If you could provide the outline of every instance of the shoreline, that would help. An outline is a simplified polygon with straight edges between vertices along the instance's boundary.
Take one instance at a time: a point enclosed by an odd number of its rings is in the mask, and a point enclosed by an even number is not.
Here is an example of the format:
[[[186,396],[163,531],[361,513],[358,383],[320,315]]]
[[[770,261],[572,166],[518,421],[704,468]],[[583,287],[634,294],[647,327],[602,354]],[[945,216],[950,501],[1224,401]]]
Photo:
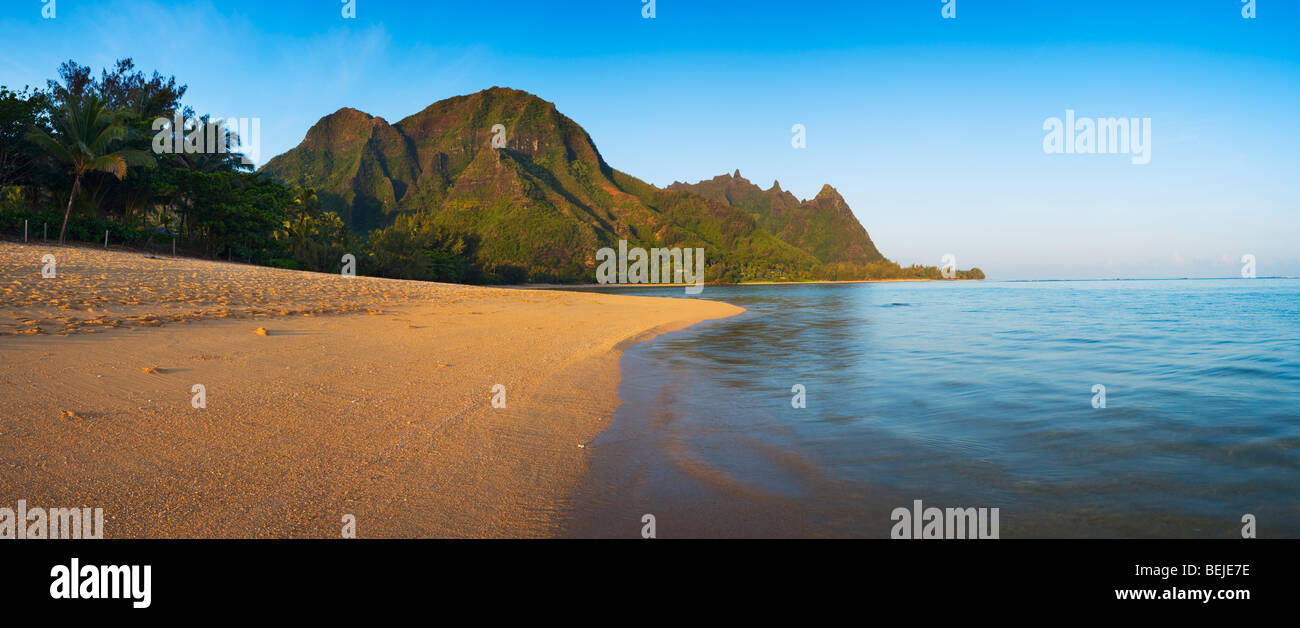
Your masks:
[[[715,320],[666,334],[632,348],[621,356],[620,365],[626,375],[619,383],[619,396],[630,402],[619,406],[609,427],[597,437],[589,469],[577,493],[562,533],[563,538],[639,539],[645,513],[655,516],[658,538],[826,538],[828,533],[806,517],[803,505],[796,499],[766,491],[753,481],[796,468],[801,480],[821,480],[821,472],[796,451],[784,451],[762,444],[751,432],[771,428],[760,424],[734,424],[722,418],[726,413],[685,413],[679,394],[699,394],[690,385],[700,379],[689,362],[666,369],[652,354],[681,334],[706,333],[709,326],[727,323]],[[725,451],[728,461],[746,460],[743,475],[719,466],[705,451]]]
[[[786,285],[819,285],[884,283],[986,281],[975,279],[966,279],[938,280],[921,278],[917,279],[903,279],[828,280],[794,281],[760,281],[737,283],[704,283],[703,287],[728,287]],[[537,290],[550,290],[608,288],[627,289],[650,288],[684,288],[695,284],[671,283],[612,283],[606,284],[585,283],[581,284],[523,284],[499,286],[506,289]]]
[[[41,279],[39,259],[49,247],[0,243],[1,301],[9,331],[42,328],[38,333],[0,335],[0,460],[0,499],[104,508],[106,538],[339,538],[344,514],[356,516],[357,537],[554,537],[561,531],[563,513],[588,466],[591,440],[605,430],[619,404],[620,360],[626,348],[661,334],[743,312],[741,308],[711,301],[466,286],[306,273],[211,261],[156,259],[114,251],[59,248],[58,279]],[[494,384],[505,385],[505,408],[493,408]],[[195,384],[205,385],[206,408],[193,408]]]

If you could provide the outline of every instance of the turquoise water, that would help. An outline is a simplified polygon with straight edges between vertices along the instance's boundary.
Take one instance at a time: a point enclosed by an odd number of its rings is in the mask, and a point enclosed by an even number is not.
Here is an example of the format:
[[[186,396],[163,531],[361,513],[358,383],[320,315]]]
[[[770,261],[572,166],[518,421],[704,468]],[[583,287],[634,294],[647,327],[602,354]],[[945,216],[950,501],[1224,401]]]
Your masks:
[[[633,348],[623,359],[622,405],[609,429],[592,443],[593,466],[575,502],[570,530],[577,536],[635,535],[642,513],[655,513],[659,536],[889,536],[891,510],[921,498],[926,506],[1000,508],[1001,537],[1239,537],[1244,513],[1256,515],[1259,537],[1300,536],[1300,279],[1060,282],[958,282],[708,287],[700,297],[745,306],[747,314],[667,335]],[[618,290],[619,294],[683,296],[678,289]],[[794,384],[806,387],[807,408],[791,408]],[[1096,384],[1105,386],[1106,408],[1093,408]]]

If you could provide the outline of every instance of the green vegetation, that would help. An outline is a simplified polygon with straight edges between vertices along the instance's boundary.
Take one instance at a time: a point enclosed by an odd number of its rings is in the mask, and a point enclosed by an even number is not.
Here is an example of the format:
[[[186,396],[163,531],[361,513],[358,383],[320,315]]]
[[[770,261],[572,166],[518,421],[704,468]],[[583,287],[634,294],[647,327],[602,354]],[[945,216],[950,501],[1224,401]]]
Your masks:
[[[63,97],[61,106],[51,112],[52,134],[41,129],[32,130],[25,138],[37,148],[44,151],[57,162],[67,168],[74,179],[59,235],[59,245],[64,244],[68,220],[83,179],[90,172],[110,173],[120,182],[127,176],[128,165],[152,166],[155,162],[146,151],[130,149],[111,150],[115,145],[123,143],[127,135],[124,112],[106,110],[104,101],[92,93],[80,98]]]
[[[630,246],[705,248],[707,282],[726,282],[940,276],[933,267],[901,268],[879,253],[842,198],[828,185],[816,199],[801,202],[778,188],[764,192],[738,176],[661,189],[608,167],[587,133],[548,102],[521,91],[497,88],[441,101],[395,124],[346,107],[318,121],[298,147],[273,159],[260,172],[250,172],[237,153],[153,153],[154,121],[181,112],[204,130],[222,124],[181,105],[187,87],[156,72],[146,77],[128,58],[94,78],[89,68],[67,61],[45,90],[0,91],[0,231],[19,236],[25,219],[42,235],[49,224],[60,223],[60,238],[97,242],[107,230],[113,242],[150,250],[175,243],[186,253],[297,269],[337,272],[343,254],[354,253],[360,274],[423,280],[480,283],[556,282],[581,283],[594,281],[596,250],[627,239]],[[507,147],[491,148],[492,127],[505,126]],[[179,143],[185,130],[163,129]]]
[[[668,189],[676,191],[689,191],[717,201],[730,204],[750,214],[761,227],[787,242],[813,255],[821,263],[847,263],[864,266],[885,260],[840,194],[827,184],[814,199],[802,202],[776,184],[766,192],[742,177],[738,171],[733,175],[723,175],[695,184],[674,183]]]
[[[58,229],[58,239],[99,243],[107,232],[110,242],[147,250],[168,251],[174,242],[186,254],[309,270],[337,272],[344,253],[355,254],[364,273],[448,281],[472,280],[469,257],[458,257],[455,238],[410,240],[428,246],[420,255],[435,262],[425,266],[409,264],[394,248],[401,245],[394,226],[369,240],[357,235],[338,214],[325,210],[314,189],[286,185],[251,171],[237,152],[154,153],[155,119],[172,119],[176,112],[199,123],[200,133],[215,138],[221,123],[182,105],[186,87],[155,72],[148,77],[127,58],[95,77],[89,68],[70,61],[59,67],[59,81],[49,81],[47,88],[15,91],[0,86],[0,232],[21,237],[25,223],[30,237],[44,238],[51,225]],[[181,143],[185,129],[174,130],[168,124],[162,131]],[[239,139],[230,132],[225,149],[237,148]]]

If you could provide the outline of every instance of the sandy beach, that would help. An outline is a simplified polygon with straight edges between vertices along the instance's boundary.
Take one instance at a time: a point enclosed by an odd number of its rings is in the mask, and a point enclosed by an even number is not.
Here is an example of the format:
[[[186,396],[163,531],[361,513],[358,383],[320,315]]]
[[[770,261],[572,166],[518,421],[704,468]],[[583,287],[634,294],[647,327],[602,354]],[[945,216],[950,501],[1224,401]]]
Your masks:
[[[593,451],[588,445],[606,426],[618,405],[619,356],[627,346],[662,333],[744,311],[738,307],[710,301],[462,286],[300,272],[190,259],[148,258],[139,253],[0,242],[0,505],[104,508],[105,538],[276,537],[340,537],[343,515],[355,515],[358,537],[554,537]],[[56,277],[42,278],[42,256],[54,254]],[[506,408],[492,407],[495,384],[505,386]],[[206,408],[193,408],[195,384],[206,390]]]

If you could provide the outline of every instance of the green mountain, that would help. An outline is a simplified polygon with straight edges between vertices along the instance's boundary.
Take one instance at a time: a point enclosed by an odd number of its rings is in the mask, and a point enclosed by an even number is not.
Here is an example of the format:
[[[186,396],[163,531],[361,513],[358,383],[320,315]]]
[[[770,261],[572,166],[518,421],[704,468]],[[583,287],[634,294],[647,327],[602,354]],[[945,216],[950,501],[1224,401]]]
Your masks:
[[[741,209],[752,215],[761,227],[785,242],[810,253],[823,263],[841,262],[864,265],[885,260],[840,194],[831,185],[825,185],[814,199],[801,201],[788,191],[783,191],[777,181],[767,191],[744,179],[737,170],[734,175],[723,175],[696,184],[676,183],[669,186],[669,190],[691,192]]]
[[[814,199],[802,202],[776,188],[764,192],[738,176],[662,189],[609,167],[588,134],[551,103],[523,91],[495,87],[477,93],[446,99],[394,124],[348,107],[319,120],[299,146],[265,164],[261,171],[284,183],[314,188],[325,210],[334,211],[355,231],[416,224],[445,233],[466,234],[473,239],[475,262],[486,272],[538,281],[593,281],[597,250],[626,238],[631,246],[704,247],[709,281],[784,280],[815,278],[821,266],[886,262],[837,192],[828,186]],[[493,148],[494,130],[504,128],[505,147]]]

